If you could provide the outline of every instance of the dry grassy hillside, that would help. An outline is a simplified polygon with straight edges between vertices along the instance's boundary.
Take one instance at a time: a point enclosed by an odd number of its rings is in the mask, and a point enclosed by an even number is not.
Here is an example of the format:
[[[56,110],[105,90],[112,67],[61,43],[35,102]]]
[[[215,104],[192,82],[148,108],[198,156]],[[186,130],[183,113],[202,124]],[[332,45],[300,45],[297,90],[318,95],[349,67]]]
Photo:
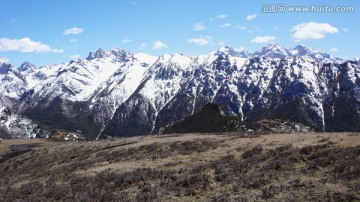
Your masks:
[[[22,144],[22,140],[4,140],[0,145],[0,182],[0,201],[44,201],[48,200],[77,201],[240,201],[360,201],[360,133],[303,133],[281,134],[252,134],[228,133],[226,134],[195,134],[133,137],[84,142],[53,142],[42,140],[26,140],[26,145],[17,150],[18,146],[9,146]],[[5,154],[10,147],[15,153]]]

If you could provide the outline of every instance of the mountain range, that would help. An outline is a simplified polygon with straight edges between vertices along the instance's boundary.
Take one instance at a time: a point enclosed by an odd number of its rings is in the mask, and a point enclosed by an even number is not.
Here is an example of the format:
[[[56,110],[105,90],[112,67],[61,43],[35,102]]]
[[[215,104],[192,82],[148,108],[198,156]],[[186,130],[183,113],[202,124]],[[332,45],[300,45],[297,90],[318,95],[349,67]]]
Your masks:
[[[105,135],[114,136],[126,136],[161,133],[168,127],[192,115],[203,106],[209,103],[214,103],[221,106],[224,115],[236,117],[244,123],[249,123],[272,119],[289,120],[303,124],[319,131],[360,131],[360,76],[359,60],[346,60],[300,45],[292,49],[287,49],[277,44],[270,44],[253,53],[238,51],[226,46],[206,55],[190,56],[181,53],[167,54],[156,57],[141,53],[134,54],[125,50],[117,49],[106,51],[100,49],[90,53],[86,59],[77,59],[60,64],[37,67],[29,62],[25,62],[19,67],[14,67],[6,58],[0,58],[0,138],[47,137],[53,129],[62,129],[82,134],[91,140]]]

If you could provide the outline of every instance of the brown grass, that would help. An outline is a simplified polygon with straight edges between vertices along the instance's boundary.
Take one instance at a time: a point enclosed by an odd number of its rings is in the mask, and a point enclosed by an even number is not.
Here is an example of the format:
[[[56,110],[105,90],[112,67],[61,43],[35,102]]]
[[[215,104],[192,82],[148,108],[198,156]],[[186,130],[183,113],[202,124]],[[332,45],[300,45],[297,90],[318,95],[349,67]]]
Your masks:
[[[160,136],[146,136],[86,142],[48,142],[41,139],[41,144],[27,152],[11,158],[0,164],[0,201],[51,201],[55,200],[70,201],[204,201],[345,201],[360,201],[360,136],[355,133],[304,133],[282,134],[232,134],[195,134]],[[2,144],[23,144],[21,140],[13,142],[6,140]],[[29,144],[32,140],[22,140]]]

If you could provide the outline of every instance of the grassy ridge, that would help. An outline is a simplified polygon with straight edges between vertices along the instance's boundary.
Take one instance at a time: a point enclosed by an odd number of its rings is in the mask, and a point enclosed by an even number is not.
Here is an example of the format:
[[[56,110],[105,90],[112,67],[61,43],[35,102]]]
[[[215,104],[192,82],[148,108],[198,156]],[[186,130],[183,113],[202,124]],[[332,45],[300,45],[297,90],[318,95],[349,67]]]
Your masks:
[[[282,134],[263,134],[228,133],[224,134],[197,134],[154,136],[146,136],[87,142],[44,142],[38,147],[0,163],[0,201],[11,201],[19,199],[30,201],[63,200],[98,201],[190,201],[194,200],[207,201],[311,201],[356,201],[360,199],[360,133],[304,133]]]

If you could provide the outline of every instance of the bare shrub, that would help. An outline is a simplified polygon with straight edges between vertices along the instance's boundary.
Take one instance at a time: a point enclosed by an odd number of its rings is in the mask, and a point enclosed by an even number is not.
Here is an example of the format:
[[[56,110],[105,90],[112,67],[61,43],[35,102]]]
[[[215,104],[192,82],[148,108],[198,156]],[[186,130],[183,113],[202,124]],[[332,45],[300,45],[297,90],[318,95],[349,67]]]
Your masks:
[[[327,190],[324,194],[323,198],[327,201],[335,202],[344,201],[355,201],[360,199],[360,198],[357,197],[355,193],[343,192],[339,191]]]
[[[208,190],[210,187],[210,182],[211,184],[210,177],[211,176],[204,174],[193,174],[195,175],[190,175],[184,176],[180,178],[175,182],[175,186],[181,188],[181,191],[186,195],[196,195],[199,191]]]
[[[213,202],[225,202],[230,201],[230,194],[228,193],[224,193],[218,194],[219,193],[215,194],[216,195],[212,197],[211,200]]]
[[[43,193],[44,189],[42,184],[37,181],[35,181],[22,185],[17,191],[17,195],[21,197],[22,198],[32,195],[35,195],[40,192],[41,193]]]
[[[124,148],[107,144],[103,150],[97,151],[95,146],[90,148],[80,145],[67,145],[65,152],[59,152],[49,148],[40,148],[13,158],[0,164],[0,197],[1,201],[147,201],[190,200],[219,201],[316,201],[320,200],[329,201],[360,201],[360,157],[360,146],[350,147],[335,147],[327,140],[323,144],[307,146],[300,148],[285,145],[270,149],[266,149],[258,145],[252,148],[241,147],[245,149],[230,155],[226,151],[225,144],[217,139],[205,138],[200,138],[189,141],[181,141],[161,143],[151,143],[147,145]],[[95,174],[86,171],[84,176],[77,173],[89,168],[96,164],[105,165],[110,162],[117,161],[116,166],[125,163],[148,161],[154,158],[164,158],[176,155],[192,155],[179,158],[199,159],[205,157],[198,162],[190,162],[192,166],[183,166],[184,162],[176,162],[172,159],[158,162],[151,168],[138,166],[124,173],[115,167]],[[212,150],[221,146],[216,152],[216,157],[200,153]],[[342,188],[338,191],[330,189],[325,184],[333,184]]]
[[[264,186],[268,184],[269,183],[269,179],[267,177],[264,173],[252,173],[254,174],[246,175],[246,177],[244,179],[245,188],[259,189]]]
[[[156,200],[158,197],[158,187],[154,186],[153,185],[148,183],[141,187],[136,196],[136,201],[156,201]]]
[[[330,145],[326,144],[323,144],[321,145],[313,145],[302,147],[300,150],[300,154],[307,155],[313,154],[315,151],[326,148]]]
[[[329,141],[330,139],[330,137],[325,137],[323,138],[318,141],[319,143],[323,143]]]
[[[244,152],[242,156],[245,159],[250,158],[257,155],[260,155],[263,150],[262,146],[260,145],[258,145],[256,146],[251,149]]]
[[[206,139],[197,139],[190,141],[186,141],[182,142],[178,141],[174,142],[170,145],[170,149],[168,149],[172,152],[176,152],[175,151],[183,155],[189,155],[195,152],[195,153],[199,153],[208,151],[212,149],[215,149],[222,143],[217,140],[213,140],[209,138],[204,138]]]

